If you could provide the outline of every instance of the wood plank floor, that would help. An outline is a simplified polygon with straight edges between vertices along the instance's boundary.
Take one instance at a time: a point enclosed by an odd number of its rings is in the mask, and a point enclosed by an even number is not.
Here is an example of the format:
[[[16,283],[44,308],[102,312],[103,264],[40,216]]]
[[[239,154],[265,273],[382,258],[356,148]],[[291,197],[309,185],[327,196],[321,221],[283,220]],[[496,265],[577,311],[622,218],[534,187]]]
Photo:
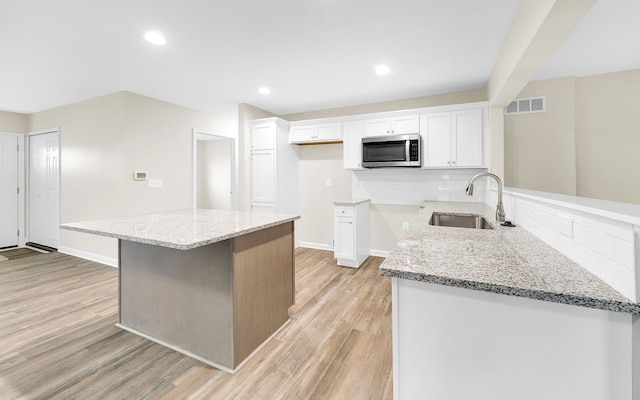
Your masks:
[[[20,259],[32,256],[34,255],[43,254],[43,252],[28,248],[12,248],[0,250],[0,255],[10,260]]]
[[[391,290],[389,278],[379,276],[377,270],[383,258],[371,257],[359,270],[337,267],[332,252],[298,248],[296,252],[296,303],[290,310],[290,323],[282,330],[233,376],[115,327],[117,319],[117,269],[58,253],[44,254],[0,263],[0,399],[350,399],[392,399]]]

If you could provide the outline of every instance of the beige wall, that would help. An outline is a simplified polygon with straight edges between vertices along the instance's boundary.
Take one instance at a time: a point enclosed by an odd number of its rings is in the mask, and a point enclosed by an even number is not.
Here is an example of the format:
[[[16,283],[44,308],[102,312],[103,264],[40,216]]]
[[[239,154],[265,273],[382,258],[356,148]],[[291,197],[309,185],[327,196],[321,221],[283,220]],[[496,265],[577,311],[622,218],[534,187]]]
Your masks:
[[[576,168],[575,107],[574,95],[575,89],[575,77],[530,82],[519,94],[518,98],[546,96],[546,112],[540,113],[521,114],[504,116],[505,185],[509,186],[570,195],[576,195]]]
[[[546,112],[505,117],[505,155],[507,175],[506,185],[510,186],[629,203],[640,204],[640,187],[634,183],[640,182],[640,170],[637,166],[637,150],[640,146],[640,135],[638,135],[637,106],[640,102],[640,69],[592,76],[535,81],[528,84],[518,97],[547,96]]]
[[[60,127],[61,167],[61,192],[60,219],[61,223],[192,207],[192,128],[215,132],[232,132],[236,130],[235,122],[128,92],[114,94],[33,114],[29,118],[29,131]],[[90,253],[109,258],[117,258],[117,247],[112,239],[61,230],[60,246]],[[149,177],[163,179],[163,188],[149,188],[146,181],[133,181],[132,176],[134,171],[146,171]]]
[[[322,145],[309,145],[301,146],[300,175],[300,209],[301,219],[299,225],[301,242],[331,246],[334,234],[333,229],[333,202],[342,199],[351,199],[351,172],[343,168],[342,154],[343,150],[342,144],[324,144]]]
[[[371,248],[375,250],[386,251],[391,251],[403,234],[402,227],[404,222],[412,223],[418,216],[420,210],[419,206],[409,206],[391,205],[373,204],[371,207]]]
[[[577,188],[579,196],[630,203],[640,204],[640,169],[639,165],[640,133],[640,125],[638,121],[638,113],[640,102],[640,69],[628,71],[578,78],[576,84],[576,128]]]
[[[500,176],[505,176],[507,169],[503,144],[506,140],[501,112],[527,84],[537,71],[554,52],[594,4],[597,0],[574,0],[568,1],[546,0],[522,0],[510,27],[487,84],[487,94],[490,110],[490,171]]]
[[[19,133],[27,133],[28,127],[28,115],[24,114],[17,113],[4,111],[0,111],[0,132]]]

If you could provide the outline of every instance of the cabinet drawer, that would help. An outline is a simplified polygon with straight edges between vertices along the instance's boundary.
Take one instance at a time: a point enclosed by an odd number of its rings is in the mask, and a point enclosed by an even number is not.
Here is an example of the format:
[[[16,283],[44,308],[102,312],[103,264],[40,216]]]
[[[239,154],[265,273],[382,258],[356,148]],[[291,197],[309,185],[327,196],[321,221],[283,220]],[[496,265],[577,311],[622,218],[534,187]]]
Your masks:
[[[334,210],[335,216],[344,217],[353,217],[354,215],[354,208],[349,206],[336,206]]]

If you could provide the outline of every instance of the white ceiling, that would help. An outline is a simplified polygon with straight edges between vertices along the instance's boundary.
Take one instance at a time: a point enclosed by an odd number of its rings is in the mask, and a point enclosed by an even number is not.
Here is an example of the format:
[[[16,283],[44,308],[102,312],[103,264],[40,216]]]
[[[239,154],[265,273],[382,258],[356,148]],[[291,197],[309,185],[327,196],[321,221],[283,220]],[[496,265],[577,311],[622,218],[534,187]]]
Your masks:
[[[248,103],[280,115],[291,113],[481,88],[485,86],[518,5],[518,0],[185,0],[172,0],[0,0],[0,110],[30,113],[124,90],[224,116],[235,117],[238,103]],[[572,35],[535,77],[539,79],[569,75],[602,72],[640,67],[636,41],[640,36],[640,0],[600,0]],[[157,48],[145,42],[141,35],[148,30],[162,31],[167,38],[167,46]],[[391,75],[380,77],[373,74],[373,67],[382,62],[392,69]],[[269,85],[272,95],[258,95],[257,88]]]

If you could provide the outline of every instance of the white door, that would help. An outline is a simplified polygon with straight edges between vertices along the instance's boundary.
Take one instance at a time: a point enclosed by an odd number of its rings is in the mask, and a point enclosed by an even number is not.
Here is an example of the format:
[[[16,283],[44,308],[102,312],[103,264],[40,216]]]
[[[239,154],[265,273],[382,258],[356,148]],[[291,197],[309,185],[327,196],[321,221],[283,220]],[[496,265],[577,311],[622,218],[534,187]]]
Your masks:
[[[18,205],[18,136],[12,135],[0,134],[0,248],[18,246],[18,218],[19,214]]]
[[[57,131],[42,134],[38,134],[29,136],[29,229],[28,234],[29,242],[54,248],[58,248],[59,216],[59,136]]]

